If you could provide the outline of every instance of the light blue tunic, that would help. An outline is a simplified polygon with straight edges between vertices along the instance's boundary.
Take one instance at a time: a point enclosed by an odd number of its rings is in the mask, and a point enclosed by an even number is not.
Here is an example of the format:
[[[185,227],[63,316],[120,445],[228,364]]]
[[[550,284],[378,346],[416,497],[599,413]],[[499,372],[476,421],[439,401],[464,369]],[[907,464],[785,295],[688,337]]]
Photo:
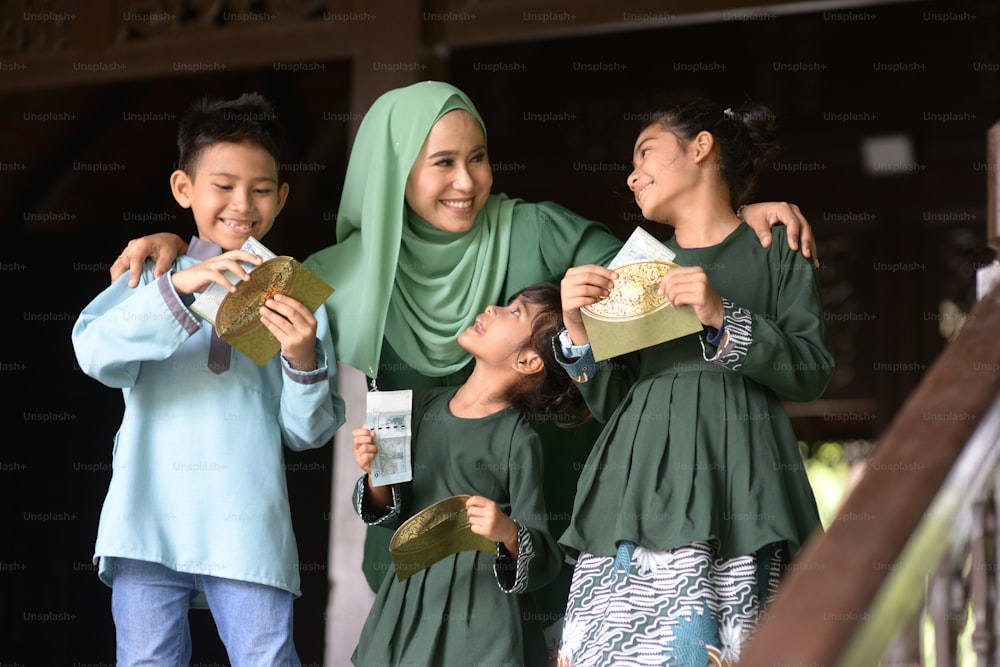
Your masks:
[[[123,389],[126,410],[114,441],[112,478],[101,515],[94,558],[102,580],[110,586],[114,578],[108,557],[122,557],[159,563],[174,570],[258,583],[301,594],[298,555],[289,511],[282,442],[295,451],[324,446],[344,420],[344,402],[337,393],[335,358],[324,308],[317,311],[317,370],[306,372],[294,371],[278,353],[262,367],[216,338],[212,346],[213,327],[187,307],[193,299],[176,294],[168,275],[155,280],[148,260],[139,287],[130,290],[123,276],[87,305],[73,328],[72,340],[81,370],[106,385]],[[218,246],[193,239],[188,252],[175,260],[175,272],[222,252]],[[228,369],[217,373],[208,367],[211,346],[213,360],[228,360]]]

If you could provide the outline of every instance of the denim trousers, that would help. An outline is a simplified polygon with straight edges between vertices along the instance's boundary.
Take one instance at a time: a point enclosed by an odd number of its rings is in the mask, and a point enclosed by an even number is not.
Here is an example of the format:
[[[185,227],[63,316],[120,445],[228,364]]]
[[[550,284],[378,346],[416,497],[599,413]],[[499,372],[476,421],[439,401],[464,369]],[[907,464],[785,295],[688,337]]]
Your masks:
[[[292,628],[293,593],[266,585],[211,576],[179,572],[156,563],[115,557],[113,561],[112,612],[116,628],[117,664],[121,667],[135,665],[178,666],[190,663],[192,649],[188,613],[192,599],[203,593],[233,667],[282,666],[297,667],[301,664],[294,648]]]

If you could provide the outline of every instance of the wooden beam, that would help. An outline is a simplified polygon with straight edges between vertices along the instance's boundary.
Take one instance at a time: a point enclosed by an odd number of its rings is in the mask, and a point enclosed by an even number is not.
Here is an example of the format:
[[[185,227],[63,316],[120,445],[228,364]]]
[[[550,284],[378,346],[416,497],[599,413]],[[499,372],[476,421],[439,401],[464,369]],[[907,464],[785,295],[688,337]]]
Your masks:
[[[390,89],[406,85],[427,78],[428,65],[423,56],[421,14],[420,3],[399,3],[392,0],[364,0],[364,12],[374,17],[371,21],[361,25],[352,40],[351,110],[350,137],[352,142],[358,126],[371,104],[383,93]]]
[[[284,69],[322,68],[329,61],[348,60],[354,53],[358,33],[356,25],[325,21],[237,26],[224,29],[200,30],[152,37],[143,41],[108,44],[101,49],[92,36],[80,51],[70,52],[18,54],[0,63],[0,92],[107,83],[214,72],[222,73],[251,68]],[[101,14],[96,14],[89,22],[80,21],[82,25],[101,24]],[[257,44],[266,44],[267,48],[253,48]]]
[[[433,48],[441,49],[543,39],[682,26],[699,23],[719,22],[768,21],[786,14],[898,3],[906,0],[774,0],[765,4],[755,0],[632,0],[626,3],[597,0],[495,0],[486,3],[481,0],[430,0],[422,18],[427,25],[428,42]]]
[[[801,665],[837,665],[859,630],[872,620],[872,608],[885,582],[889,578],[975,430],[989,413],[1000,391],[1000,347],[995,343],[1000,326],[1000,285],[976,305],[957,337],[949,344],[894,419],[869,462],[866,472],[847,498],[827,533],[814,536],[794,561],[774,604],[770,607],[740,659],[740,667],[770,667],[776,664]],[[920,589],[911,591],[911,601],[918,604],[924,592]]]

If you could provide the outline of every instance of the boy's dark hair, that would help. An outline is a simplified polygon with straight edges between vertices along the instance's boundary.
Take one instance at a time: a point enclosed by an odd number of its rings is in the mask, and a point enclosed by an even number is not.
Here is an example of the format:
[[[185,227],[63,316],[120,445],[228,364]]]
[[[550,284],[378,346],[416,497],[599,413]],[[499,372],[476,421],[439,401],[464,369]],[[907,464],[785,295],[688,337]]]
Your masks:
[[[259,145],[273,156],[278,167],[278,180],[282,181],[280,165],[284,142],[284,134],[271,105],[264,97],[256,93],[245,93],[239,97],[231,100],[204,98],[194,103],[179,123],[177,139],[179,154],[179,167],[193,178],[197,162],[203,150],[217,143],[224,142],[240,143],[249,142]]]
[[[509,400],[513,406],[520,409],[531,419],[547,419],[562,427],[574,426],[590,420],[591,415],[577,387],[563,367],[556,360],[552,340],[563,327],[562,310],[559,287],[548,283],[540,283],[521,289],[511,300],[520,299],[539,308],[532,325],[532,331],[523,348],[535,351],[543,359],[544,367],[540,373],[528,376],[512,390]]]
[[[748,101],[736,108],[724,108],[719,104],[700,97],[676,105],[667,110],[654,113],[650,121],[643,126],[642,131],[656,124],[676,136],[684,143],[690,141],[702,130],[710,132],[718,145],[721,158],[722,174],[728,185],[732,203],[734,207],[744,203],[752,191],[757,176],[762,168],[771,162],[779,150],[776,132],[775,115],[768,107]]]

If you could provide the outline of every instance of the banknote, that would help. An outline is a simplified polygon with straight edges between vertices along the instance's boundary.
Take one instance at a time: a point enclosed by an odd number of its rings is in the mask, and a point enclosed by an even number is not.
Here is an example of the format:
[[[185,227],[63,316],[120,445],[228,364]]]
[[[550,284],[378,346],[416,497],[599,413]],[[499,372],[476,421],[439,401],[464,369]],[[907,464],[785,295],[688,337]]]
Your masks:
[[[374,431],[377,453],[371,464],[372,486],[380,486],[412,480],[411,443],[412,390],[399,390],[397,391],[371,391],[367,393],[366,424]]]
[[[631,262],[654,260],[673,261],[675,253],[642,228],[636,227],[619,252],[609,264],[608,268],[615,268]]]
[[[223,299],[229,292],[220,285],[213,283],[196,298],[192,305],[191,309],[205,319],[214,324],[217,313]],[[258,240],[251,236],[240,249],[255,255],[264,260],[272,259],[277,256]],[[224,274],[231,284],[235,284],[241,279],[235,274],[226,270]],[[248,273],[254,269],[255,265],[245,262],[239,263]]]

